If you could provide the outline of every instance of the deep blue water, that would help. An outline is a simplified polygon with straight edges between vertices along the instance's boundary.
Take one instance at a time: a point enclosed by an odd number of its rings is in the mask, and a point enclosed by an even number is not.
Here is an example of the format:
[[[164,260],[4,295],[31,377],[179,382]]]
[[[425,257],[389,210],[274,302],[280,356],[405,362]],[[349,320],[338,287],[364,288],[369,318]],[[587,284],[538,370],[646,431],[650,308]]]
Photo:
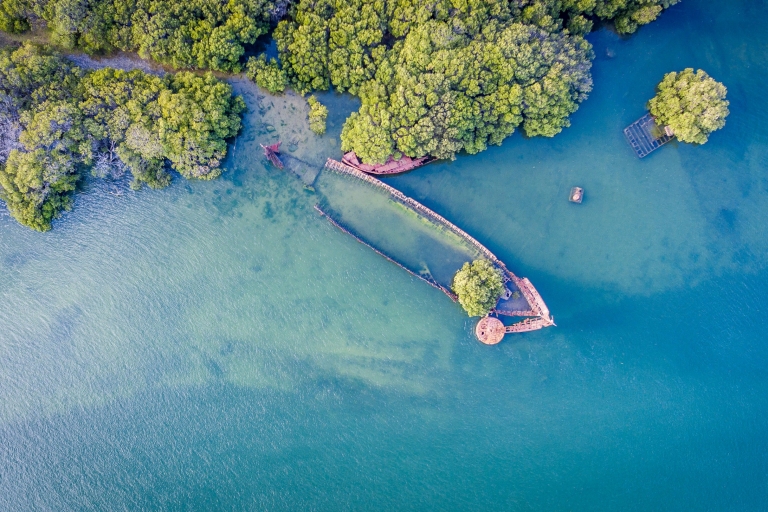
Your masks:
[[[314,139],[305,133],[300,99],[270,100],[239,84],[252,108],[224,175],[216,182],[187,184],[178,179],[168,190],[114,196],[89,189],[50,234],[35,234],[0,216],[0,510],[768,510],[768,236],[768,97],[764,92],[768,53],[764,27],[768,5],[757,1],[685,0],[630,38],[595,32],[594,92],[572,119],[572,127],[553,139],[525,139],[519,135],[481,154],[431,166],[388,181],[475,235],[520,275],[530,277],[552,310],[559,327],[507,338],[497,347],[484,347],[473,338],[474,322],[442,295],[332,228],[313,211],[318,195],[289,174],[263,166],[257,143],[271,136],[297,140],[295,168],[318,168],[327,155],[338,153],[338,132],[350,101],[327,94],[323,100],[336,107],[326,138]],[[623,139],[621,129],[637,118],[665,71],[700,66],[728,86],[731,111],[726,127],[701,148],[671,143],[640,162]],[[576,184],[587,190],[583,205],[569,204],[566,194]]]

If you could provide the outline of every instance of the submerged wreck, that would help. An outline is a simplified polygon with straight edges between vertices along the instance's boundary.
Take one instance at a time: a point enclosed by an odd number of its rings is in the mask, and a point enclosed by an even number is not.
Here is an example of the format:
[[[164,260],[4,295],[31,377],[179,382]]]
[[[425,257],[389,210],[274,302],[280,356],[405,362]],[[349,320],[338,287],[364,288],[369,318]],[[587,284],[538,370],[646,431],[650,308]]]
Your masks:
[[[404,155],[398,159],[394,159],[391,155],[384,164],[376,164],[374,165],[362,163],[353,150],[343,155],[342,159],[342,163],[355,169],[369,174],[382,175],[392,175],[407,172],[435,160],[427,156],[414,159]]]
[[[476,328],[476,335],[481,342],[488,344],[498,344],[506,333],[516,333],[536,330],[555,325],[552,315],[539,293],[528,279],[518,277],[500,260],[484,246],[468,234],[440,215],[418,202],[376,178],[346,163],[329,158],[324,167],[329,171],[353,177],[386,192],[390,198],[444,229],[456,235],[500,270],[504,277],[505,291],[490,314],[495,316],[487,316],[481,319]],[[420,279],[439,289],[456,302],[456,297],[445,285],[418,274],[404,266],[341,226],[323,211],[317,208],[329,221],[344,232],[351,235],[357,240]],[[524,319],[506,327],[497,316],[523,317]]]
[[[669,142],[674,138],[674,134],[672,130],[669,126],[661,127],[656,123],[656,119],[648,113],[624,129],[624,134],[627,141],[639,158],[643,158],[652,152]]]
[[[284,166],[278,155],[279,155],[279,148],[281,144],[280,141],[274,144],[266,146],[262,144],[259,145],[264,149],[264,154],[269,161],[276,167],[283,170]]]

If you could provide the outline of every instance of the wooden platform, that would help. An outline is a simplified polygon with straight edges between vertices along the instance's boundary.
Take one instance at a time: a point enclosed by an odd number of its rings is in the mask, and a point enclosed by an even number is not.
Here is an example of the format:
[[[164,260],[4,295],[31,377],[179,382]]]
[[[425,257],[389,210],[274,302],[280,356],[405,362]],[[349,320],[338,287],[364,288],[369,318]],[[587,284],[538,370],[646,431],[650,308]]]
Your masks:
[[[671,140],[675,136],[667,134],[663,128],[658,126],[651,114],[647,114],[624,129],[624,133],[628,142],[639,158],[643,158]]]

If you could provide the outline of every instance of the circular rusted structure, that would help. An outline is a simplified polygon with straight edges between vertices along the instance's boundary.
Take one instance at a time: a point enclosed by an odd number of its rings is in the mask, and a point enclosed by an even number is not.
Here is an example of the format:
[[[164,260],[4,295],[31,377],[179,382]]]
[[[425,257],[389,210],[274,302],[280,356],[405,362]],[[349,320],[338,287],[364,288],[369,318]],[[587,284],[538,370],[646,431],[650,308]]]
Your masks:
[[[505,326],[498,318],[487,316],[478,321],[475,332],[478,340],[485,344],[490,345],[498,344],[503,338],[505,334]]]

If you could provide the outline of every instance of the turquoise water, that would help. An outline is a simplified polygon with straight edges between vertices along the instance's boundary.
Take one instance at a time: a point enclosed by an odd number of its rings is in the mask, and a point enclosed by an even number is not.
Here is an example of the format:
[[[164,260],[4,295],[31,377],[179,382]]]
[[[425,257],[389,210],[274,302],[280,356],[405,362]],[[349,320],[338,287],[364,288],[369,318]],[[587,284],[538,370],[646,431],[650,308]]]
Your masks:
[[[350,100],[324,95],[334,109],[327,136],[315,140],[301,123],[303,103],[296,98],[274,101],[239,83],[252,109],[222,179],[211,183],[175,183],[165,191],[121,195],[85,193],[52,232],[40,236],[0,216],[0,510],[402,510],[764,510],[768,508],[768,346],[768,236],[768,98],[763,92],[768,56],[763,26],[768,5],[755,1],[685,0],[629,40],[604,32],[593,34],[595,90],[564,133],[551,140],[512,137],[501,147],[387,180],[477,237],[520,275],[529,276],[551,308],[559,327],[507,338],[497,347],[484,347],[472,338],[474,323],[443,295],[336,230],[313,210],[319,194],[291,175],[262,165],[257,142],[275,139],[292,140],[290,169],[311,177],[329,154],[338,154],[338,133]],[[623,140],[621,129],[638,117],[664,71],[700,66],[728,86],[732,113],[725,128],[701,148],[670,144],[640,162]],[[566,201],[571,185],[585,187],[585,201],[579,207]]]
[[[363,182],[357,178],[324,169],[313,184],[320,195],[319,204],[323,211],[352,234],[370,244],[413,272],[431,279],[449,290],[453,277],[463,264],[484,257],[478,249],[458,236],[409,207],[393,199],[389,192]]]

